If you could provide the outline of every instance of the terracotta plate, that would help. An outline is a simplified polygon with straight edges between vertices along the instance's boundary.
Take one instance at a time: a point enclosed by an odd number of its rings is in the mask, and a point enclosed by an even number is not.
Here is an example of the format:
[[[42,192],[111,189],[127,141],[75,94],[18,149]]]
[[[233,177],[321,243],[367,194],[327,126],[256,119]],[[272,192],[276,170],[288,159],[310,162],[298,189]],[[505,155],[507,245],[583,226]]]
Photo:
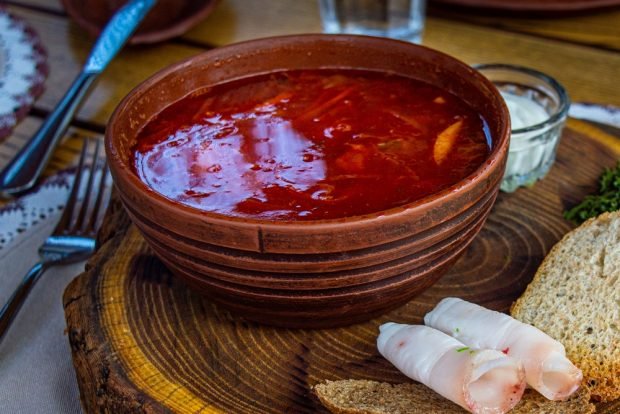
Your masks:
[[[507,11],[513,11],[554,12],[567,12],[583,10],[589,10],[616,6],[620,6],[620,0],[524,0],[432,0],[437,3],[479,8]]]
[[[131,44],[146,44],[166,40],[181,35],[208,16],[216,6],[218,0],[159,0],[147,16],[129,42]],[[96,37],[115,11],[125,4],[127,0],[62,0],[62,4],[71,18],[81,27]]]

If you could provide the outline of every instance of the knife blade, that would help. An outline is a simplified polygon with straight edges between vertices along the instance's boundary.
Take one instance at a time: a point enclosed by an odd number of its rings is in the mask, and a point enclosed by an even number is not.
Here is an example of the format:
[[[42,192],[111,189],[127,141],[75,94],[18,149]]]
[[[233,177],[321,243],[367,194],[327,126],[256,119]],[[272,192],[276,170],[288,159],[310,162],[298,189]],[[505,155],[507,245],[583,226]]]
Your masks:
[[[102,31],[81,71],[63,97],[38,130],[33,136],[0,173],[0,197],[8,197],[25,192],[33,187],[47,164],[54,150],[63,136],[80,104],[97,76],[103,71],[124,45],[146,15],[155,4],[157,0],[132,0],[116,12]]]
[[[569,110],[569,116],[573,118],[583,120],[591,123],[617,136],[620,136],[620,108],[609,105],[602,105],[586,103],[572,103]]]

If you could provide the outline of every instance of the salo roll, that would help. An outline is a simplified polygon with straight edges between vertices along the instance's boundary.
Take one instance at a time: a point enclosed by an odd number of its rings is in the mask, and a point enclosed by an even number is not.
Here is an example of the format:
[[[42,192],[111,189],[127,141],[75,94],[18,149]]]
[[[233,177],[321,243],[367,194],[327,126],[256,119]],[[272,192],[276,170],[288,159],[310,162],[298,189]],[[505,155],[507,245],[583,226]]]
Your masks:
[[[523,362],[527,384],[551,400],[565,400],[579,388],[582,380],[582,372],[566,358],[563,345],[535,327],[521,322],[505,314],[487,309],[478,305],[456,298],[445,298],[430,312],[424,318],[425,324],[452,336],[469,347],[496,349]]]
[[[438,393],[473,413],[482,414],[499,414],[507,412],[519,402],[525,389],[524,371],[520,362],[498,351],[470,349],[457,340],[437,330],[421,325],[408,325],[393,323],[386,323],[380,327],[380,332],[377,342],[378,351],[403,373],[409,377],[426,385]]]

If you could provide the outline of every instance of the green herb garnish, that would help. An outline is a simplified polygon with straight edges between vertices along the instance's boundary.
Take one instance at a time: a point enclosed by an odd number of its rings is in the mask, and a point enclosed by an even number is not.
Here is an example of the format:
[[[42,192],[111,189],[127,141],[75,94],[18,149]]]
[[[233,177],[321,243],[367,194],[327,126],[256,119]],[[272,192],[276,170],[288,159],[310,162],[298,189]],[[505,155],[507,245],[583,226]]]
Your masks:
[[[602,213],[615,211],[620,209],[620,160],[614,169],[606,168],[599,180],[599,189],[598,194],[586,196],[581,203],[564,212],[564,218],[577,224],[579,224],[590,218],[598,216]]]
[[[469,347],[463,347],[458,349],[457,348],[456,352],[460,352],[458,353],[466,351],[470,349]]]
[[[460,330],[457,326],[454,330],[455,333],[459,333],[460,331]]]

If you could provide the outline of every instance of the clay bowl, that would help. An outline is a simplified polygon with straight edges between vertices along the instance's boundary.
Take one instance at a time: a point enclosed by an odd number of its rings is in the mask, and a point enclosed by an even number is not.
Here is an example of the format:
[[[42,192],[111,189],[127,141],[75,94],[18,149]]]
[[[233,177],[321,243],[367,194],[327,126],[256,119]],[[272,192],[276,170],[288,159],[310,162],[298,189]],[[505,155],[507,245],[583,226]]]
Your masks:
[[[165,40],[181,35],[205,18],[211,13],[217,4],[217,0],[159,0],[145,18],[129,41],[130,44],[147,44]],[[75,22],[93,36],[97,36],[111,17],[128,0],[61,0],[66,11]]]
[[[494,202],[505,167],[510,129],[507,109],[494,86],[469,66],[447,55],[418,45],[386,39],[355,36],[301,35],[250,41],[212,50],[163,70],[140,85],[125,98],[113,114],[106,133],[106,147],[111,170],[121,198],[130,216],[154,251],[173,273],[212,300],[246,319],[279,326],[313,328],[338,326],[363,321],[403,304],[430,286],[444,274],[478,233]],[[426,81],[461,97],[487,120],[492,138],[492,150],[488,159],[472,174],[453,186],[413,203],[378,213],[341,219],[301,222],[281,222],[235,218],[213,213],[206,213],[170,200],[149,189],[132,171],[129,160],[138,131],[155,115],[172,103],[195,91],[228,80],[277,70],[338,67],[390,71]]]

